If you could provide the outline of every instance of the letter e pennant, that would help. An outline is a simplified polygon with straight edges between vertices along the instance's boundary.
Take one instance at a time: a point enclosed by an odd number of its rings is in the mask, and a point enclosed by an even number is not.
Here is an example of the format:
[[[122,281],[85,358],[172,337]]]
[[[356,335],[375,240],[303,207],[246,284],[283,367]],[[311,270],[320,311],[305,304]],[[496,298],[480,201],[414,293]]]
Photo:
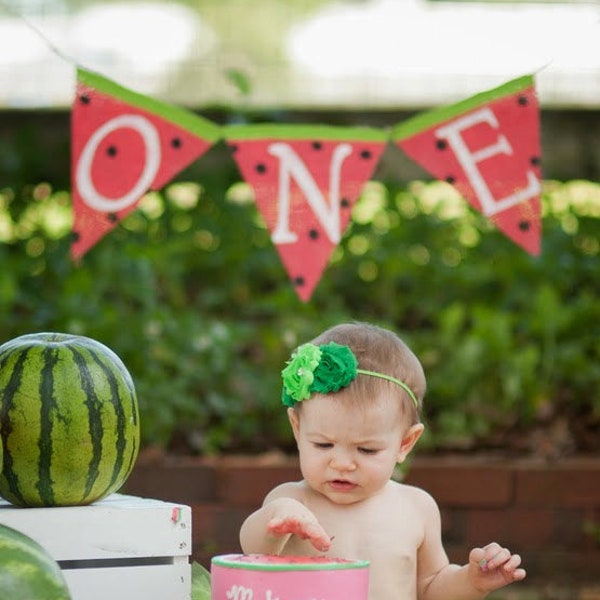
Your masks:
[[[226,126],[224,135],[245,181],[253,187],[256,202],[298,296],[304,302],[308,301],[320,279],[334,249],[339,242],[350,221],[352,210],[365,184],[374,172],[388,137],[386,132],[368,128],[341,128],[328,126],[260,124]]]
[[[456,104],[426,112],[396,126],[392,132],[392,141],[400,147],[414,160],[435,177],[451,183],[473,207],[487,217],[508,237],[532,255],[540,254],[541,218],[541,191],[539,109],[532,76],[525,76]]]
[[[99,75],[82,69],[78,69],[76,94],[72,108],[71,122],[72,168],[71,172],[74,213],[73,240],[71,251],[73,258],[79,258],[122,219],[132,211],[146,192],[152,189],[159,189],[204,152],[221,136],[219,126],[192,113],[133,92]]]

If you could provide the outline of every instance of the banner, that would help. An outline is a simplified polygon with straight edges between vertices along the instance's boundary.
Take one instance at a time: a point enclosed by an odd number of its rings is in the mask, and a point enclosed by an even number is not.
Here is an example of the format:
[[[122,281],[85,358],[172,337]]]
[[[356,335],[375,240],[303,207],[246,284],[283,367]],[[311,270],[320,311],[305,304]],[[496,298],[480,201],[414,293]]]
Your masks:
[[[334,249],[339,242],[350,221],[352,210],[365,184],[374,172],[387,140],[387,134],[377,129],[298,125],[268,125],[232,126],[225,128],[224,135],[243,177],[254,188],[255,200],[300,300],[307,301],[318,283]]]
[[[215,124],[183,109],[160,102],[131,91],[99,75],[79,68],[77,72],[77,86],[71,117],[72,166],[71,171],[74,218],[72,253],[73,258],[79,258],[137,206],[139,201],[148,190],[161,188],[177,174],[205,152],[219,138],[220,130]]]
[[[389,140],[432,175],[453,185],[475,210],[488,217],[505,235],[532,255],[541,253],[541,171],[539,110],[533,76],[527,75],[452,105],[435,109],[393,126],[391,132],[374,128],[268,124],[219,126],[191,112],[138,94],[94,73],[78,68],[76,93],[72,109],[72,177],[74,218],[72,256],[77,260],[136,207],[146,191],[159,189],[223,137],[245,181],[253,187],[256,203],[299,299],[309,301],[335,248],[349,226],[352,210],[366,182],[371,178]]]
[[[473,207],[487,217],[507,236],[533,255],[539,255],[541,243],[541,192],[539,110],[532,76],[526,76],[507,83],[499,87],[472,97],[462,102],[425,113],[396,126],[392,132],[392,140],[409,156],[435,177],[452,184]]]

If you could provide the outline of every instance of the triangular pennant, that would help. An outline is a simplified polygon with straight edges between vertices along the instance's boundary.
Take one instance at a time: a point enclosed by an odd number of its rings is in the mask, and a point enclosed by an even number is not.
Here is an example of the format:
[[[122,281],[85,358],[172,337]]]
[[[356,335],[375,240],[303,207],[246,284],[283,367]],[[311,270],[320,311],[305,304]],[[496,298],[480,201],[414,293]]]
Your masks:
[[[74,212],[73,241],[71,251],[73,258],[79,258],[137,206],[139,201],[148,190],[161,188],[178,173],[206,151],[221,135],[217,125],[186,110],[153,99],[124,88],[100,75],[78,68],[77,73],[77,86],[71,114],[72,172],[72,189]]]
[[[243,177],[254,189],[256,203],[265,221],[283,263],[299,297],[304,302],[308,301],[320,279],[334,249],[340,240],[350,221],[351,213],[364,185],[374,172],[387,140],[387,135],[384,131],[368,128],[344,128],[327,126],[262,124],[225,127],[224,134]]]
[[[541,190],[539,109],[532,76],[524,76],[455,104],[423,113],[396,126],[392,131],[391,140],[431,174],[452,184],[474,208],[486,216],[506,235],[532,255],[540,254],[541,239]]]

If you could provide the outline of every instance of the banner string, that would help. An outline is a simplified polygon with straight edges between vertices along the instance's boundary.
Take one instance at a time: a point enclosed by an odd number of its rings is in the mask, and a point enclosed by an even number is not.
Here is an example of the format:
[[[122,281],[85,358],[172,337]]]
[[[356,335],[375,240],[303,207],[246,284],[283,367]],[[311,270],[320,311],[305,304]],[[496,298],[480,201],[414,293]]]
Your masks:
[[[79,64],[74,59],[70,57],[57,47],[37,26],[21,13],[4,0],[0,0],[0,5],[9,13],[18,19],[39,38],[48,48],[51,52],[61,59],[76,67]]]

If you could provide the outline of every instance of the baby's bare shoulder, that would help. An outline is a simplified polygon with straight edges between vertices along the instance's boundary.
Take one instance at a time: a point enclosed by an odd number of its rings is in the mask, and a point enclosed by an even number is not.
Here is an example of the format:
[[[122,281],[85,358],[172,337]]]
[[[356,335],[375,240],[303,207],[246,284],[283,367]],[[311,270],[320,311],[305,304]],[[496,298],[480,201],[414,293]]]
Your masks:
[[[437,511],[438,509],[436,501],[431,494],[421,488],[398,482],[390,481],[392,492],[393,493],[398,495],[396,496],[406,502],[410,502],[415,508],[426,511]]]

